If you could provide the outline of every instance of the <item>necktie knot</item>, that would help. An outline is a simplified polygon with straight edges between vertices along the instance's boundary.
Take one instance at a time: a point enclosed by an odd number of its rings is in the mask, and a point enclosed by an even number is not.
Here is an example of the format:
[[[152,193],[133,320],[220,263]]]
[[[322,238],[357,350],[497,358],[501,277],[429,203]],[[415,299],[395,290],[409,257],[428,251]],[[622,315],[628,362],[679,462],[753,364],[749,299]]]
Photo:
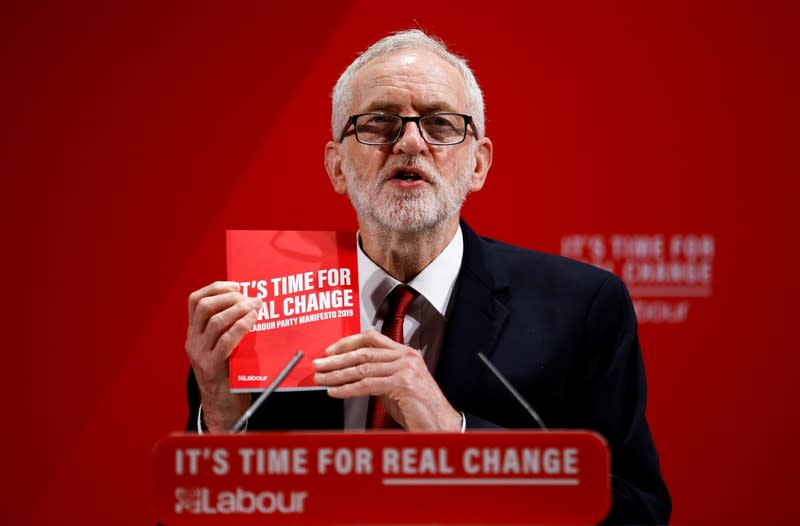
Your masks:
[[[410,306],[418,295],[418,292],[409,286],[401,284],[394,288],[390,293],[388,297],[388,311],[382,327],[382,333],[388,336],[395,341],[400,343],[404,343],[403,332],[403,321],[407,313]]]

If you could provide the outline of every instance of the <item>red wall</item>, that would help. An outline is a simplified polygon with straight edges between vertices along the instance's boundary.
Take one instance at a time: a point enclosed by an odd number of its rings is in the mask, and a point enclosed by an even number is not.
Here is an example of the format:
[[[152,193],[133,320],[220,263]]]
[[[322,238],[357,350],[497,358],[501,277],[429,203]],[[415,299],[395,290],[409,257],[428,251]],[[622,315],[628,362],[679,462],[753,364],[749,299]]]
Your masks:
[[[684,320],[641,323],[641,335],[650,384],[649,417],[674,501],[675,524],[797,522],[795,473],[799,470],[796,324],[799,142],[798,7],[777,2],[537,2],[523,11],[508,4],[449,7],[443,2],[333,2],[275,7],[256,1],[208,5],[25,3],[0,7],[0,60],[3,258],[2,460],[4,524],[63,524],[80,517],[83,524],[142,524],[152,520],[148,495],[149,457],[154,440],[184,425],[184,350],[187,292],[223,275],[225,228],[354,229],[350,205],[331,191],[321,163],[328,134],[330,86],[357,51],[389,31],[418,25],[439,35],[471,61],[486,92],[489,131],[497,153],[486,189],[468,201],[465,216],[480,233],[544,251],[561,252],[563,238],[585,233],[609,243],[612,235],[702,235],[713,238],[712,276],[704,295],[647,299],[689,309]]]

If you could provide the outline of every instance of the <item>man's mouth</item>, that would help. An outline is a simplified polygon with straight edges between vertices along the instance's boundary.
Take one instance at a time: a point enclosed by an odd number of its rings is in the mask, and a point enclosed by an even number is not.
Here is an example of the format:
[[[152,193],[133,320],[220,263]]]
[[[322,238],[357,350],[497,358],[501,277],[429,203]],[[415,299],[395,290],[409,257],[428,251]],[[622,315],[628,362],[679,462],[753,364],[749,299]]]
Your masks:
[[[398,171],[400,172],[395,173],[393,177],[394,179],[398,179],[404,181],[415,181],[424,179],[418,174],[413,172],[402,171]]]
[[[421,170],[413,167],[397,167],[392,173],[390,179],[400,181],[406,183],[411,183],[419,181],[428,181],[428,179]]]

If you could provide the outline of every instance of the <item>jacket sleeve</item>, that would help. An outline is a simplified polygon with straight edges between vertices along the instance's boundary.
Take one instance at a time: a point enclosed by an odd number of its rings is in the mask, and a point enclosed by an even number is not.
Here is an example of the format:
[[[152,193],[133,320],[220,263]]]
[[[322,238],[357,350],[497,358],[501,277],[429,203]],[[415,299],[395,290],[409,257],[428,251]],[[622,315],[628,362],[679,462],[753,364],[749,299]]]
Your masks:
[[[571,425],[596,430],[606,438],[610,448],[612,463],[612,507],[605,524],[668,524],[671,511],[671,499],[660,472],[658,457],[645,416],[646,400],[646,385],[643,361],[637,333],[637,323],[631,300],[622,280],[610,274],[596,292],[589,308],[574,366],[569,399]]]

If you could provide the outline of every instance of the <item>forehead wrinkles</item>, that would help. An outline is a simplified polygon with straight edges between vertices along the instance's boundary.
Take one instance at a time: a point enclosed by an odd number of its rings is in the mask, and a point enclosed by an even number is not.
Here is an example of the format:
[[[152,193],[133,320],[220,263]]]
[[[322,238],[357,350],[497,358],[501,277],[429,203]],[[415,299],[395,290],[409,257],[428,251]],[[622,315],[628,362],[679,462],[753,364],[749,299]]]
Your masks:
[[[377,59],[369,63],[356,74],[353,80],[353,98],[350,109],[354,112],[370,109],[382,109],[393,110],[397,107],[411,107],[419,109],[448,109],[452,111],[464,111],[466,107],[466,99],[463,80],[455,67],[432,53],[417,50],[401,52]]]

